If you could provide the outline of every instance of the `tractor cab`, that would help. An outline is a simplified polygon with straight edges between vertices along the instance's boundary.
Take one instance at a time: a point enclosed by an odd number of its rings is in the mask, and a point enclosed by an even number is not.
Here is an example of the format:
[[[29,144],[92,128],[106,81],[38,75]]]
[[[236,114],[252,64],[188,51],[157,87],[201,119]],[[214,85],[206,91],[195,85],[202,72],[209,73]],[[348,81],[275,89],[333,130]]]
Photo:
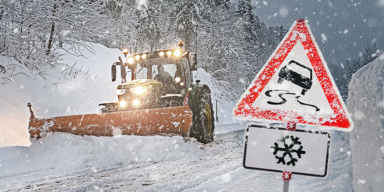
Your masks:
[[[170,107],[182,106],[184,97],[185,97],[192,82],[192,75],[191,70],[192,66],[190,60],[190,52],[183,52],[180,46],[180,49],[164,50],[135,54],[127,57],[126,61],[112,66],[112,80],[116,80],[116,65],[120,65],[122,74],[122,84],[118,85],[117,92],[119,102],[108,106],[112,107],[111,111],[123,111],[141,109],[146,109]],[[126,82],[125,77],[125,68],[128,67],[128,72],[131,73],[131,81]],[[106,106],[108,105],[103,103],[102,105]]]
[[[184,55],[179,57],[155,57],[142,60],[135,61],[134,63],[127,65],[132,65],[131,69],[132,73],[132,80],[146,79],[150,79],[158,81],[162,83],[163,90],[163,94],[180,94],[185,95],[188,87],[190,86],[192,81],[189,60],[188,58],[189,54]],[[163,51],[158,51],[159,54]]]

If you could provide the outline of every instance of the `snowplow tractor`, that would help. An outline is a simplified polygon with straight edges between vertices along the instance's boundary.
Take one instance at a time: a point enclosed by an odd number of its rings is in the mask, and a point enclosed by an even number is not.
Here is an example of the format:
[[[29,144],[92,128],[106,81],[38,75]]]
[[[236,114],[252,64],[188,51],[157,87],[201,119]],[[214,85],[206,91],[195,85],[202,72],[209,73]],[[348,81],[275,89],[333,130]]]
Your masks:
[[[110,136],[119,135],[179,135],[196,138],[200,143],[208,143],[213,141],[214,137],[214,114],[211,99],[211,92],[208,86],[203,84],[198,80],[193,79],[192,69],[196,70],[196,62],[193,62],[190,51],[182,52],[182,45],[180,48],[168,50],[162,50],[131,55],[127,57],[124,63],[120,57],[118,62],[114,63],[111,68],[112,81],[116,81],[116,74],[120,68],[121,80],[121,84],[117,86],[117,101],[100,103],[101,109],[101,114],[90,114],[45,118],[31,118],[29,125],[29,130],[31,137],[38,138],[45,136],[48,132],[66,132],[78,135]],[[127,76],[131,78],[129,81],[126,80]],[[31,114],[34,111],[30,108]],[[128,67],[128,76],[126,70]]]

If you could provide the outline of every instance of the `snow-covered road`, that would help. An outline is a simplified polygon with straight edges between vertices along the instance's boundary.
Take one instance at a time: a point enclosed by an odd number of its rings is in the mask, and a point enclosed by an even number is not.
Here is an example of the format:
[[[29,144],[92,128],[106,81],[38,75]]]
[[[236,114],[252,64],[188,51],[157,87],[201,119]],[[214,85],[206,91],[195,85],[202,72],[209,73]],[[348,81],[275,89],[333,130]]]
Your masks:
[[[234,167],[239,167],[237,161],[240,157],[242,153],[229,153],[227,154],[222,154],[200,159],[184,159],[168,162],[157,162],[138,164],[125,167],[116,167],[104,170],[92,172],[88,169],[83,170],[75,173],[61,174],[53,176],[34,175],[28,178],[24,178],[18,185],[22,185],[29,184],[24,187],[12,189],[8,191],[51,191],[55,190],[82,191],[92,191],[97,190],[110,191],[114,190],[121,191],[171,191],[179,191],[192,188],[197,186],[202,182],[206,180],[208,175],[220,175],[220,172],[227,171],[223,169],[219,172],[214,172],[218,165],[231,165],[226,168],[231,171]],[[28,183],[24,181],[29,180]]]
[[[131,161],[116,163],[103,162],[101,167],[96,165],[81,167],[74,169],[67,165],[57,168],[29,171],[22,171],[8,175],[0,176],[0,190],[7,191],[278,191],[282,190],[283,181],[281,179],[281,174],[243,169],[242,165],[244,125],[236,124],[217,126],[218,130],[229,129],[236,130],[217,134],[214,142],[207,145],[203,145],[194,141],[185,141],[181,138],[175,137],[178,141],[168,137],[157,137],[159,146],[169,148],[166,144],[161,144],[161,141],[174,140],[170,143],[180,150],[169,151],[174,155],[163,159],[156,159],[154,154],[149,161]],[[352,191],[352,182],[349,149],[338,134],[334,134],[332,142],[332,151],[329,176],[324,179],[294,175],[290,185],[291,191]],[[60,140],[61,134],[54,139],[60,143],[68,141],[74,146],[80,144],[71,140],[90,140],[86,137],[72,137],[67,135]],[[141,149],[138,144],[138,150],[132,153],[140,157],[141,150],[147,150],[144,145]],[[108,138],[92,137],[94,143],[102,139],[106,142]],[[124,138],[134,140],[133,142],[139,142],[137,137]],[[88,164],[83,161],[92,161],[82,159],[81,164]],[[187,148],[190,154],[183,154]],[[116,142],[118,147],[125,147]],[[31,149],[33,154],[37,149]],[[34,159],[40,158],[35,154]],[[45,141],[46,145],[52,143]],[[97,154],[94,150],[90,153]],[[109,138],[111,141],[117,138]],[[83,148],[89,148],[86,144]],[[43,155],[41,158],[48,158]]]
[[[53,173],[56,171],[48,170],[41,172],[37,171],[26,175],[22,174],[17,174],[1,181],[3,186],[9,184],[8,187],[2,188],[8,191],[47,191],[58,190],[81,191],[93,191],[99,189],[105,191],[117,190],[120,191],[144,191],[148,190],[161,191],[179,191],[187,189],[192,189],[199,186],[211,178],[223,176],[223,182],[232,180],[227,173],[237,169],[242,169],[241,164],[242,152],[241,148],[242,144],[243,130],[226,133],[220,134],[216,136],[216,141],[208,145],[204,146],[199,143],[194,143],[209,152],[213,155],[191,158],[191,156],[173,161],[155,161],[147,163],[133,164],[126,166],[120,166],[99,170],[94,167],[65,173]],[[187,141],[191,143],[196,141]]]

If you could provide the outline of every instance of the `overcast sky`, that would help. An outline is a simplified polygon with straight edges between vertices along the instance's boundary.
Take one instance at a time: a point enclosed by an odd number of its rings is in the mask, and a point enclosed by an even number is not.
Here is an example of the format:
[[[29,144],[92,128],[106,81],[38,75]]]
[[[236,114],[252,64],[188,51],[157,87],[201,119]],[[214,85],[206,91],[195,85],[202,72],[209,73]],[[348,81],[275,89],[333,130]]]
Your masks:
[[[357,58],[361,52],[363,52],[367,44],[377,43],[378,47],[382,50],[384,49],[384,0],[253,0],[255,7],[255,13],[266,25],[282,25],[288,30],[296,19],[307,19],[317,42],[326,61],[333,61],[339,64],[349,58]]]

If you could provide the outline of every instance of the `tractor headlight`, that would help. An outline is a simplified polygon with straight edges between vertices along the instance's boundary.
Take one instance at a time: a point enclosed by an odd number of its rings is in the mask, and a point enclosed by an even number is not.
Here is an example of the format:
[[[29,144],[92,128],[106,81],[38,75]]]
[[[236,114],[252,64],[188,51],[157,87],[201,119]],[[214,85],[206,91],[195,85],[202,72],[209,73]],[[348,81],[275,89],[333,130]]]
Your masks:
[[[166,54],[162,51],[160,53],[159,51],[159,56],[162,57]]]
[[[181,55],[181,51],[178,49],[173,52],[174,56],[179,57]]]
[[[165,53],[169,56],[173,55],[172,54],[172,51],[168,51]]]
[[[122,108],[126,106],[127,102],[125,101],[120,101],[119,104],[121,108],[122,106]]]
[[[176,77],[175,80],[175,82],[179,83],[181,80],[181,78],[180,77]]]
[[[133,105],[137,107],[140,105],[140,101],[137,99],[136,98],[133,102]]]
[[[134,62],[134,58],[133,57],[129,57],[127,61],[129,64],[133,64]]]
[[[125,89],[118,89],[117,91],[117,95],[123,95],[125,93]]]
[[[147,88],[143,86],[138,86],[134,88],[129,89],[132,90],[130,91],[138,95],[140,95],[144,94],[147,90]]]
[[[189,86],[188,91],[191,91],[192,89],[192,87],[190,87]]]
[[[137,61],[140,60],[140,55],[136,55],[135,58]]]
[[[146,59],[147,55],[146,54],[142,54],[141,57],[142,59]]]
[[[144,87],[140,86],[135,88],[135,93],[139,95],[144,94],[142,93],[146,92],[146,89]]]
[[[184,86],[184,82],[181,82],[180,85],[183,86]]]

